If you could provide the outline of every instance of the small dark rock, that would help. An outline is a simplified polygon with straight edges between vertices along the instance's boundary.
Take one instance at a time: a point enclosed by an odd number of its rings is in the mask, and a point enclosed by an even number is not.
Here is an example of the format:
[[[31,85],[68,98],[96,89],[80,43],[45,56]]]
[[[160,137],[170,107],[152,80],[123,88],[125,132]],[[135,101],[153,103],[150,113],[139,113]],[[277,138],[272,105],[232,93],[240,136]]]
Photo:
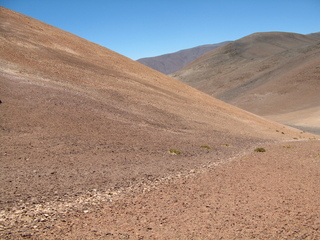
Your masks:
[[[21,234],[21,236],[27,238],[31,238],[32,236],[32,234],[30,233],[25,233]]]
[[[129,239],[130,235],[129,234],[119,233],[119,238],[122,239]]]

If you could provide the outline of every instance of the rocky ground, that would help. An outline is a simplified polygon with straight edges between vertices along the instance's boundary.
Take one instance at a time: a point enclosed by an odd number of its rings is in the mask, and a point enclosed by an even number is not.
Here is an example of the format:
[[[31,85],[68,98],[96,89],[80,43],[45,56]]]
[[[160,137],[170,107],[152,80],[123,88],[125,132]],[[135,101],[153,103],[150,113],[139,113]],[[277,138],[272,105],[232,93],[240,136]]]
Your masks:
[[[37,239],[252,239],[320,239],[320,233],[320,142],[316,140],[305,141],[285,142],[264,145],[266,152],[254,152],[253,149],[235,157],[226,159],[183,173],[170,177],[137,183],[129,187],[106,192],[95,190],[73,197],[58,197],[50,202],[36,203],[28,202],[15,205],[1,210],[1,222],[0,235],[2,239],[22,239],[26,238]]]
[[[0,50],[0,155],[0,239],[155,239],[286,239],[319,239],[319,193],[320,153],[318,136],[272,122],[211,97],[184,84],[105,48],[46,24],[4,8],[0,7]],[[267,152],[253,152],[256,147],[264,147]]]

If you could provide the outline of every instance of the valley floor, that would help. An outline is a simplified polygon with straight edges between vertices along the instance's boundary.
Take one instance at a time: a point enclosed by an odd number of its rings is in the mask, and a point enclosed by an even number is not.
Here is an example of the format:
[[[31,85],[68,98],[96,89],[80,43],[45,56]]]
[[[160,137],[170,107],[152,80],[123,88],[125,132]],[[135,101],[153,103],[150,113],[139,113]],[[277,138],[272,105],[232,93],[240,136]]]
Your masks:
[[[301,130],[304,131],[314,134],[320,135],[320,128],[312,127],[299,126],[295,125],[288,125],[288,126],[296,128]]]
[[[49,208],[57,207],[58,198],[56,203],[44,203],[29,209],[6,209],[1,212],[0,233],[0,239],[23,239],[27,238],[38,239],[252,239],[320,239],[320,141],[316,140],[305,141],[285,142],[264,145],[266,152],[249,152],[244,155],[200,169],[193,171],[186,175],[139,187],[119,193],[110,193],[106,196],[93,192],[88,198],[62,204],[54,214]]]

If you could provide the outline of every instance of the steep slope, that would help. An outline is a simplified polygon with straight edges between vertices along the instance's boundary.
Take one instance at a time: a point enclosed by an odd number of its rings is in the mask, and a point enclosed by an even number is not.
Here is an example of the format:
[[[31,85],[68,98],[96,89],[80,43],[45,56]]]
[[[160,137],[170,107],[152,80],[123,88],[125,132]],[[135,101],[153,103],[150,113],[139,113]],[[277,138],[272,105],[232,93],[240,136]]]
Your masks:
[[[190,169],[233,154],[260,142],[278,139],[291,139],[299,136],[299,132],[265,120],[224,103],[169,77],[107,49],[26,16],[1,8],[0,20],[1,32],[1,87],[0,91],[1,101],[1,169],[0,180],[1,203],[6,204],[33,199],[34,202],[66,194],[76,194],[83,193],[91,189],[105,190],[116,187],[127,186],[132,183],[161,177]],[[201,144],[215,146],[216,150],[208,153],[200,148]],[[183,153],[178,156],[168,154],[169,149],[177,149]],[[233,148],[220,147],[223,144],[233,145]],[[278,129],[286,133],[279,135]]]
[[[243,38],[218,49],[211,51],[195,61],[180,71],[171,75],[175,78],[211,95],[232,104],[259,115],[266,116],[273,120],[280,120],[276,116],[280,114],[286,114],[305,109],[318,108],[320,101],[320,95],[318,94],[320,89],[320,74],[319,70],[320,56],[320,46],[319,39],[309,36],[291,33],[272,32],[270,33],[257,33]],[[305,122],[310,115],[295,114],[295,125],[302,125],[298,122]],[[313,121],[303,124],[309,127],[315,127],[319,126],[318,122]],[[284,118],[280,122],[288,124],[293,124]],[[320,119],[317,114],[315,119]]]
[[[317,141],[297,141],[293,138],[308,139],[313,136],[266,120],[213,98],[180,82],[109,50],[46,24],[4,8],[0,8],[0,70],[0,239],[112,239],[207,238],[255,237],[270,238],[281,233],[282,238],[296,236],[317,238],[319,198],[317,192],[319,169]],[[279,142],[276,148],[268,144],[274,141],[296,141],[291,150],[281,145],[289,142]],[[266,147],[268,153],[253,153],[244,157],[247,151],[253,152],[257,145]],[[182,154],[174,155],[169,153],[170,148],[180,150]],[[309,235],[303,235],[306,230]]]
[[[204,45],[188,49],[183,50],[176,52],[159,56],[139,59],[137,61],[145,65],[165,74],[170,74],[175,72],[181,69],[187,65],[194,60],[206,53],[221,46],[228,44],[231,41],[227,41],[221,43]]]

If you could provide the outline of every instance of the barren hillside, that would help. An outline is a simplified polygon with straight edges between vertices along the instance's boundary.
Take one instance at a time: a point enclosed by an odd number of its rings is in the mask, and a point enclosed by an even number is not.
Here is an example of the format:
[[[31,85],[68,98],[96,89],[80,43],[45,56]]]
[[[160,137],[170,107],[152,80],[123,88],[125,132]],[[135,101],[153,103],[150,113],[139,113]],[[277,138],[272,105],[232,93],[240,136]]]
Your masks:
[[[187,85],[98,45],[34,19],[1,7],[0,12],[0,97],[1,101],[0,108],[0,238],[9,239],[31,238],[36,239],[84,239],[126,238],[139,239],[143,237],[122,232],[122,228],[138,232],[139,225],[132,223],[133,218],[138,221],[149,213],[136,214],[136,205],[143,213],[143,207],[132,199],[143,197],[143,193],[153,188],[173,193],[176,185],[170,185],[170,181],[194,174],[201,174],[213,167],[239,158],[259,146],[286,141],[305,142],[313,152],[310,161],[314,160],[317,141],[311,141],[315,136],[267,120],[218,100]],[[104,221],[110,221],[111,233],[106,228],[102,234],[88,225],[93,224],[100,229],[106,226]],[[156,234],[148,238],[161,238],[161,230],[150,226],[142,231],[157,230]],[[197,192],[190,187],[189,200],[184,204],[191,204]],[[162,212],[161,206],[152,197],[147,202]],[[170,224],[168,238],[177,239],[178,235],[174,236],[174,224]],[[200,188],[210,189],[211,182],[202,177],[200,182],[208,182]],[[306,215],[317,209],[307,201],[304,206],[309,207]],[[186,228],[202,226],[201,220],[195,225],[191,221]],[[188,230],[180,229],[182,238],[188,237]],[[117,214],[130,205],[134,210]],[[90,220],[88,212],[95,216],[95,221]],[[150,223],[158,217],[152,213]],[[170,216],[179,210],[172,209]],[[165,199],[172,196],[163,193]],[[193,210],[186,214],[191,218]],[[318,173],[315,169],[312,179]],[[185,222],[180,217],[177,222]],[[163,184],[169,184],[167,190]],[[312,190],[311,184],[307,190]]]
[[[267,117],[273,120],[279,120],[278,114],[282,116],[281,121],[282,123],[295,125],[301,127],[317,128],[319,124],[320,115],[314,115],[314,110],[319,108],[320,98],[320,74],[319,70],[320,58],[320,44],[319,39],[310,36],[291,33],[272,32],[268,33],[257,33],[243,38],[206,54],[183,69],[171,75],[175,78],[222,100],[259,115]],[[284,114],[290,114],[291,119],[286,119]],[[301,110],[305,111],[305,114],[297,114]],[[296,113],[294,119],[292,119],[294,111]]]
[[[2,194],[3,202],[13,197],[9,189],[21,188],[20,184],[25,184],[15,201],[37,195],[38,190],[44,196],[54,194],[61,189],[61,193],[102,187],[106,189],[118,185],[124,185],[146,176],[155,178],[172,171],[185,170],[206,163],[210,159],[200,150],[200,145],[208,145],[235,144],[242,148],[250,143],[281,138],[291,139],[300,133],[287,128],[287,135],[283,136],[275,131],[284,127],[265,120],[224,103],[177,81],[107,49],[38,21],[8,10],[1,7],[1,42],[3,51],[1,57],[1,119],[2,159],[5,173],[0,174],[6,194]],[[174,158],[167,152],[173,148],[182,152],[181,156]],[[13,172],[20,177],[13,179],[9,177]],[[219,156],[210,156],[211,161]],[[20,171],[22,167],[27,169]]]
[[[309,36],[316,37],[316,38],[320,38],[320,32],[315,32],[317,33],[313,33],[309,34]]]
[[[181,69],[187,65],[194,60],[200,57],[204,54],[212,50],[229,43],[229,41],[220,43],[204,45],[188,49],[178,51],[173,53],[165,54],[160,56],[144,58],[138,59],[137,61],[145,65],[165,74],[170,74],[175,72]]]

